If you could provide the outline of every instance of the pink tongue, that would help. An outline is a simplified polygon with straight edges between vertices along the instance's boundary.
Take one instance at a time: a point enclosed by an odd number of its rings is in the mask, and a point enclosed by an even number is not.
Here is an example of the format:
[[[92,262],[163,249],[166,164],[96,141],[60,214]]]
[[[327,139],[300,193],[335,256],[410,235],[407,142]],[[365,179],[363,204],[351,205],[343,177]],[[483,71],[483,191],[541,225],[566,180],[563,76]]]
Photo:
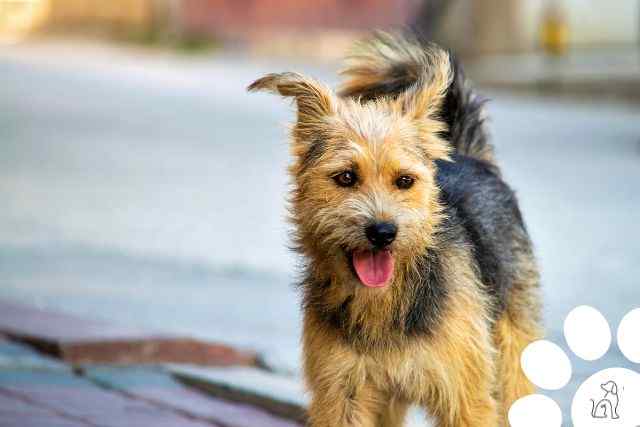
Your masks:
[[[381,287],[386,285],[392,275],[394,267],[394,260],[390,251],[386,250],[380,251],[355,251],[353,254],[353,265],[361,282],[366,286],[371,287]]]

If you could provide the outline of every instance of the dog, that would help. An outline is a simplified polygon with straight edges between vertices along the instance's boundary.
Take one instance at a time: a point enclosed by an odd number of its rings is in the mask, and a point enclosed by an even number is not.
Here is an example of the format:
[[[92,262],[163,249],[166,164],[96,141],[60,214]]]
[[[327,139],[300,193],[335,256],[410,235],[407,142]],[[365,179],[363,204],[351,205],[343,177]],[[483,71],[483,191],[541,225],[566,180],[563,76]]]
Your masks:
[[[619,400],[617,384],[613,381],[609,381],[599,386],[605,392],[604,397],[597,402],[593,399],[590,400],[592,404],[591,415],[594,418],[604,418],[619,419],[620,417],[618,413]]]
[[[530,241],[513,191],[503,180],[487,135],[484,99],[477,95],[457,62],[445,50],[410,35],[377,34],[357,45],[343,72],[345,80],[337,93],[314,79],[290,72],[267,75],[250,84],[248,91],[266,91],[294,99],[298,114],[292,128],[290,218],[293,225],[293,246],[305,259],[301,284],[303,315],[303,371],[311,396],[308,418],[310,426],[402,426],[409,405],[419,404],[435,419],[438,426],[507,426],[507,412],[512,402],[534,390],[519,366],[522,349],[541,336],[539,277]]]

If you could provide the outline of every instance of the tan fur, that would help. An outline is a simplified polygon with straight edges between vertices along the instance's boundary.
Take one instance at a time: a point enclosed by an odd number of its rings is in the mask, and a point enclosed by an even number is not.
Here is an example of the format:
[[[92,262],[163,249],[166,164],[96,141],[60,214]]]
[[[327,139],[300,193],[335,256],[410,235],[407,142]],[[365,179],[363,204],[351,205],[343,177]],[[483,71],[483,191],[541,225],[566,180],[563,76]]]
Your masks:
[[[393,96],[399,86],[420,85],[423,79],[438,79],[438,70],[442,70],[442,62],[448,60],[448,56],[436,45],[422,42],[406,34],[394,34],[378,31],[368,38],[356,44],[352,50],[341,73],[344,78],[338,91],[339,96],[349,98],[359,98],[370,99],[382,96]],[[460,148],[465,155],[486,161],[491,164],[496,164],[493,146],[479,141],[487,137],[488,131],[485,126],[486,116],[482,106],[483,102],[472,89],[459,68],[457,77],[458,99],[468,97],[466,103],[475,104],[472,110],[479,111],[479,116],[474,125],[474,142],[466,141]]]
[[[505,421],[504,411],[512,401],[531,390],[519,369],[519,355],[523,347],[538,335],[536,315],[521,314],[515,302],[494,325],[491,314],[493,307],[481,281],[469,246],[441,245],[437,236],[444,218],[435,177],[435,160],[448,160],[451,148],[440,136],[447,128],[437,117],[451,78],[448,54],[433,51],[428,75],[419,76],[416,84],[396,98],[366,102],[340,97],[318,82],[294,73],[271,74],[250,85],[249,90],[266,90],[294,98],[299,116],[292,130],[292,152],[294,161],[290,168],[293,184],[290,202],[291,220],[295,227],[294,244],[308,262],[303,333],[304,375],[312,396],[308,419],[311,426],[401,426],[409,404],[419,404],[435,417],[438,427],[497,426]],[[362,229],[372,221],[397,221],[398,235],[392,246],[395,268],[389,284],[381,289],[363,286],[351,271],[349,252],[369,245]],[[438,320],[431,333],[411,336],[398,327],[398,319],[408,318],[415,298],[416,284],[422,281],[425,248],[436,253],[443,261],[437,279],[447,288],[447,303],[434,315]],[[530,257],[523,251],[522,262],[526,272],[514,300],[525,296],[533,303],[537,277]],[[339,188],[332,177],[347,169],[357,173],[358,183],[351,188]],[[348,301],[350,316],[337,320],[341,328],[332,327],[323,314],[335,312]],[[401,174],[415,177],[415,184],[408,190],[399,189],[394,182]],[[522,313],[535,312],[528,306]]]
[[[433,340],[415,340],[361,353],[344,344],[339,337],[329,331],[310,312],[305,315],[304,333],[305,376],[313,393],[310,420],[312,426],[376,426],[380,425],[389,426],[401,425],[402,417],[390,417],[385,411],[390,401],[389,396],[398,396],[400,402],[415,402],[424,406],[438,421],[440,426],[498,426],[497,404],[494,399],[494,349],[486,310],[488,306],[484,296],[476,291],[481,285],[477,283],[470,287],[466,280],[474,281],[474,273],[470,270],[463,274],[459,270],[454,273],[459,281],[441,329]],[[452,257],[466,258],[467,254],[451,254]]]
[[[527,379],[521,367],[520,359],[522,352],[528,344],[542,338],[543,334],[540,326],[541,322],[540,315],[541,310],[538,292],[539,283],[538,270],[530,254],[519,257],[521,275],[519,283],[515,283],[509,297],[506,309],[496,323],[494,331],[494,336],[498,357],[498,377],[501,381],[498,389],[501,406],[501,415],[504,421],[504,425],[508,425],[507,417],[509,409],[514,402],[520,398],[533,393],[535,389],[534,385]]]
[[[372,37],[355,44],[341,72],[346,79],[341,85],[337,93],[344,97],[351,97],[362,92],[393,74],[393,67],[399,64],[405,66],[411,80],[416,81],[426,78],[432,78],[445,67],[449,67],[449,58],[446,52],[434,46],[427,47],[407,42],[404,38],[388,33],[377,31]]]

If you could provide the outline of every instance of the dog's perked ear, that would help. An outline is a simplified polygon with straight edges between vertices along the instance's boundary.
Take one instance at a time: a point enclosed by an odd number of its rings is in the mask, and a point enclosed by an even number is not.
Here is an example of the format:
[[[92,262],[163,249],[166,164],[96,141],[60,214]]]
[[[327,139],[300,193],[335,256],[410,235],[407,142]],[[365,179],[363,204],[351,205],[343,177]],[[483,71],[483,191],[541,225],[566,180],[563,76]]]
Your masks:
[[[248,86],[247,90],[251,92],[258,91],[267,91],[287,97],[293,97],[297,106],[297,121],[293,129],[294,142],[293,153],[300,157],[304,156],[326,128],[326,120],[336,112],[337,99],[331,90],[319,82],[296,73],[286,72],[288,73],[279,73],[269,74],[257,80]]]
[[[413,119],[432,118],[437,117],[441,109],[452,80],[452,74],[450,58],[448,53],[441,49],[434,49],[427,52],[425,56],[428,58],[428,68],[425,67],[415,83],[406,90],[398,97],[398,101],[402,106],[405,114],[411,115]]]
[[[398,96],[395,101],[395,108],[400,111],[402,115],[410,119],[418,131],[419,135],[425,142],[425,149],[431,159],[449,160],[452,149],[451,144],[442,137],[448,130],[447,124],[442,118],[442,109],[452,78],[451,64],[448,53],[440,49],[428,52],[429,67],[423,70],[423,74],[419,76],[416,82]]]
[[[314,80],[295,73],[287,72],[269,74],[257,80],[248,86],[247,90],[251,92],[258,91],[267,91],[287,97],[293,97],[296,102],[298,110],[298,122],[305,123],[314,122],[335,112],[335,97],[329,88]]]
[[[449,143],[440,137],[448,130],[441,113],[448,89],[452,80],[452,72],[449,54],[441,49],[435,49],[427,52],[429,67],[425,68],[415,83],[397,97],[396,101],[396,108],[400,110],[404,116],[412,120],[417,127],[420,135],[427,140],[427,149],[432,158],[448,160],[452,149]]]

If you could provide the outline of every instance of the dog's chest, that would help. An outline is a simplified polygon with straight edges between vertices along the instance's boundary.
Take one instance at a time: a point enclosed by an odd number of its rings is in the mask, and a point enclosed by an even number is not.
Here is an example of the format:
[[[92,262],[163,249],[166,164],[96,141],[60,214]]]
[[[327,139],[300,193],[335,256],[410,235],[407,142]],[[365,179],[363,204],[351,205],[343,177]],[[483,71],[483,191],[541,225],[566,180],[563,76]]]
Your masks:
[[[366,356],[366,360],[365,364],[367,372],[367,376],[372,379],[378,388],[389,391],[393,394],[401,395],[410,400],[414,399],[414,390],[422,390],[426,387],[430,377],[429,373],[434,366],[434,362],[429,355],[430,352],[422,346],[409,345],[402,349],[397,349],[380,354],[376,354],[371,356]]]

